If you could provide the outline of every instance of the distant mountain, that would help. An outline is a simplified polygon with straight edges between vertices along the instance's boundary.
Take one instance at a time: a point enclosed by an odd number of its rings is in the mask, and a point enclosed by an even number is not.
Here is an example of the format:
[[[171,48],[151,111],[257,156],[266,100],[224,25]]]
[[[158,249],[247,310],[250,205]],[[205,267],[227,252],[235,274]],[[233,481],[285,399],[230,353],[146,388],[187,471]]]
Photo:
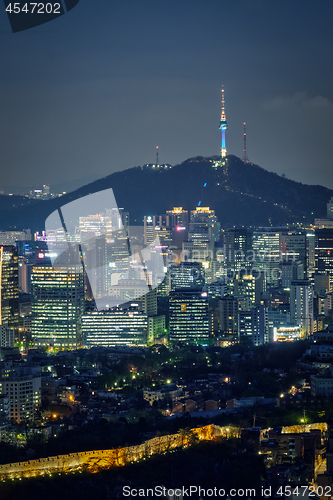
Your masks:
[[[79,179],[71,180],[64,180],[56,184],[50,184],[50,192],[57,194],[65,192],[68,193],[73,191],[98,179],[98,175],[91,175]],[[11,193],[18,196],[23,196],[31,191],[35,189],[43,189],[43,183],[39,184],[21,185],[6,184],[1,186],[2,190],[6,193]]]
[[[227,168],[213,168],[213,164],[217,157],[206,158],[198,157],[189,159],[181,164],[169,168],[137,167],[114,173],[104,178],[95,181],[61,197],[46,201],[27,200],[27,198],[0,196],[0,230],[29,228],[33,231],[43,231],[45,220],[49,214],[64,204],[92,193],[109,188],[113,189],[118,206],[130,212],[130,223],[134,225],[142,223],[144,215],[161,214],[175,206],[181,206],[185,209],[192,210],[201,202],[201,206],[208,206],[215,211],[223,228],[235,226],[263,226],[310,222],[316,217],[326,217],[326,202],[333,196],[333,191],[322,186],[307,185],[287,179],[251,163],[245,164],[237,157],[230,155],[227,159]]]

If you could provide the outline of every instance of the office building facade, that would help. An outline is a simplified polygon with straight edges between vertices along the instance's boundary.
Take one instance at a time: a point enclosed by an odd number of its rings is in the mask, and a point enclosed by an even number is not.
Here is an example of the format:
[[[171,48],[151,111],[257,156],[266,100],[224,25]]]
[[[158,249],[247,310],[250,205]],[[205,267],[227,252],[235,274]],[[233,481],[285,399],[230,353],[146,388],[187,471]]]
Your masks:
[[[179,264],[171,264],[169,268],[170,290],[173,291],[180,289],[187,288],[202,289],[205,284],[205,279],[204,270],[200,262],[183,262]]]
[[[2,245],[0,248],[0,324],[8,325],[10,328],[16,331],[19,323],[19,282],[18,259],[18,252],[16,246],[6,245]]]
[[[239,316],[239,340],[245,339],[245,338],[252,341],[254,345],[258,346],[267,343],[269,340],[269,333],[268,312],[264,305],[262,304],[252,308],[250,311],[240,311]]]
[[[303,336],[313,335],[313,288],[311,282],[308,280],[295,280],[291,282],[290,299],[290,317],[292,325],[300,325]]]
[[[333,283],[333,228],[322,228],[320,229],[316,229],[315,234],[316,235],[315,242],[315,269],[318,274],[330,274],[331,288]]]
[[[133,306],[128,309],[114,308],[110,310],[94,311],[85,313],[82,317],[82,333],[83,345],[87,347],[97,346],[112,347],[122,346],[135,347],[145,347],[148,342],[148,316],[139,310],[138,306]]]
[[[219,315],[220,331],[222,338],[226,338],[232,341],[238,341],[238,332],[239,330],[238,321],[239,303],[237,297],[231,295],[227,295],[219,300]]]
[[[14,365],[12,361],[8,362],[4,361],[0,363],[0,395],[8,396],[9,418],[18,423],[33,420],[36,410],[41,406],[41,376],[39,367],[20,365]]]
[[[175,291],[170,293],[169,300],[169,322],[170,332],[169,337],[171,341],[178,342],[185,342],[199,344],[207,344],[209,340],[209,317],[208,294],[189,289]]]
[[[36,266],[33,268],[32,281],[32,338],[36,346],[49,346],[58,349],[77,349],[81,344],[81,318],[84,311],[84,276],[80,268],[76,267],[57,268]]]

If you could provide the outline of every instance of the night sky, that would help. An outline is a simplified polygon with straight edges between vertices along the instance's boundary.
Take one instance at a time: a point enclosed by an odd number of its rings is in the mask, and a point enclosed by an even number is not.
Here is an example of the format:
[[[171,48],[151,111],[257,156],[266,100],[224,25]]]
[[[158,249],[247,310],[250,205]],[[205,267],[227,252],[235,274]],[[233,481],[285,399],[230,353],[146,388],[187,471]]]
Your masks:
[[[0,14],[0,109],[0,131],[1,188],[11,185],[50,184],[92,176],[102,177],[112,172],[155,161],[155,147],[159,145],[160,163],[177,164],[190,157],[218,155],[220,147],[219,120],[220,116],[221,84],[225,88],[228,128],[226,139],[228,153],[242,157],[243,141],[243,121],[247,122],[248,155],[251,161],[267,169],[305,183],[318,184],[333,188],[333,31],[332,27],[333,3],[328,1],[212,0],[82,0],[73,10],[55,21],[24,32],[13,34],[2,3]]]

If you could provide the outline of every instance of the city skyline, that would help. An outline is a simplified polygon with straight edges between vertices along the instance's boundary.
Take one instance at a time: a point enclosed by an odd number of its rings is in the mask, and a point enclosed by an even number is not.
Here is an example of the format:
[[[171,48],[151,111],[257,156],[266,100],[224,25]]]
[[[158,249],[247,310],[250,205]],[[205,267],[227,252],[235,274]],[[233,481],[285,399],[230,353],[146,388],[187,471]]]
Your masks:
[[[0,188],[0,475],[2,498],[30,500],[45,493],[52,498],[83,498],[151,497],[152,488],[164,488],[167,498],[187,497],[186,488],[200,496],[242,499],[299,496],[308,492],[323,500],[333,492],[333,181],[331,137],[333,133],[332,3],[225,0],[149,0],[120,2],[77,0],[38,3],[4,1],[0,16],[1,53]]]

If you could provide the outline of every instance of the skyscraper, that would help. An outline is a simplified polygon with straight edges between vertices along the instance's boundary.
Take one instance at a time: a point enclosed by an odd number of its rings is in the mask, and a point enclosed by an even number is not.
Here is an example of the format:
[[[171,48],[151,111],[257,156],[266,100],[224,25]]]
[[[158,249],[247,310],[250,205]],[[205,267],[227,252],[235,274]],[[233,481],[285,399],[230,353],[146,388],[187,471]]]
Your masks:
[[[72,267],[57,268],[36,266],[33,268],[32,283],[32,337],[36,346],[51,346],[57,349],[78,348],[81,344],[81,317],[84,311],[84,276],[81,269],[76,266]]]
[[[156,237],[156,229],[155,229],[157,225],[157,217],[155,216],[144,216],[144,245],[147,246],[152,244]]]
[[[307,275],[309,276],[313,271],[315,267],[315,252],[316,242],[315,233],[313,232],[308,231],[306,235],[306,242],[307,260],[306,265]]]
[[[291,281],[299,279],[304,279],[304,267],[302,261],[286,261],[288,262],[282,261],[279,265],[281,271],[280,278],[280,283],[282,288],[287,288],[287,289],[291,287]]]
[[[250,231],[245,228],[233,228],[228,230],[223,233],[224,263],[225,267],[234,271],[238,271],[241,269],[249,269],[250,265],[248,258],[248,253],[251,248],[251,235]]]
[[[280,230],[276,228],[260,228],[260,230],[253,232],[252,245],[254,256],[254,260],[253,264],[255,269],[266,275],[267,279],[267,285],[273,287],[278,286],[278,282],[280,275],[279,263],[281,258],[280,249]]]
[[[316,229],[315,233],[316,237],[315,258],[315,269],[318,274],[330,274],[331,287],[333,283],[333,228],[323,228],[321,229]]]
[[[219,300],[219,317],[221,337],[229,341],[233,342],[238,341],[238,318],[239,306],[238,299],[234,296],[229,295],[224,297]]]
[[[190,260],[203,262],[204,261],[213,261],[215,254],[215,242],[219,240],[220,226],[214,211],[207,207],[198,207],[193,211],[191,212],[188,236],[188,242],[183,242],[183,250],[186,257]]]
[[[171,264],[169,268],[170,290],[173,291],[184,288],[200,289],[201,291],[205,284],[204,270],[200,262],[183,262],[179,264]]]
[[[313,289],[310,280],[295,280],[291,282],[290,301],[290,317],[292,324],[301,326],[302,334],[306,336],[313,334]]]
[[[303,265],[303,269],[306,270],[307,268],[307,243],[306,232],[304,231],[294,232],[284,231],[280,233],[280,244],[281,260],[285,262],[300,261]]]
[[[178,227],[176,226],[188,228],[189,219],[189,215],[187,210],[183,210],[183,207],[174,207],[173,210],[167,211],[166,212],[167,217],[169,217],[167,225],[173,227]]]
[[[5,245],[7,246],[0,246],[0,324],[4,324],[10,326],[8,327],[15,330],[18,328],[19,316],[19,288],[18,265],[18,252],[16,246]]]
[[[83,217],[79,217],[79,228],[81,235],[82,239],[87,239],[93,237],[99,237],[103,235],[111,235],[112,231],[112,226],[111,217],[105,215],[98,214],[94,215],[91,215]]]
[[[251,275],[243,275],[237,279],[235,285],[234,294],[238,299],[239,306],[239,310],[248,311],[254,306],[256,302],[255,277]]]
[[[269,333],[268,322],[268,314],[267,310],[264,305],[260,304],[248,311],[240,311],[239,316],[239,336],[240,340],[245,338],[251,340],[255,346],[262,345],[268,342],[269,338],[268,337]]]
[[[169,302],[169,317],[170,335],[169,337],[171,341],[179,341],[200,344],[207,344],[209,339],[209,315],[208,298],[207,293],[186,289],[175,291],[170,293]]]

